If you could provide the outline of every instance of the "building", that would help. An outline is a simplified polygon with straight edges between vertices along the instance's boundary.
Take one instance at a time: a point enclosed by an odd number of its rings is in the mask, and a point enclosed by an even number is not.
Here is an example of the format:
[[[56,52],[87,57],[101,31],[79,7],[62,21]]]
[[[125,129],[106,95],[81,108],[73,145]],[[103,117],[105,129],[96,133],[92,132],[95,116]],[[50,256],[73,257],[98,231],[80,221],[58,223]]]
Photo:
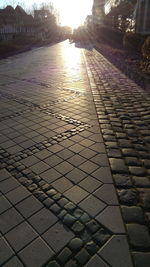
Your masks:
[[[97,27],[102,26],[104,23],[104,14],[105,16],[104,10],[105,0],[94,0],[92,11],[93,21],[93,25]]]
[[[131,31],[142,34],[150,34],[150,0],[125,0],[127,1],[121,0],[106,0],[105,3],[104,8],[107,24],[107,26],[112,28],[113,29],[118,30],[122,32]]]
[[[136,20],[135,29],[137,33],[146,34],[150,34],[150,0],[138,0],[136,10]]]
[[[34,34],[34,20],[32,16],[27,14],[23,9],[22,7],[18,6],[15,9],[11,6],[7,6],[6,8],[2,9],[0,9],[0,40],[8,40],[13,39],[20,35],[33,36]]]

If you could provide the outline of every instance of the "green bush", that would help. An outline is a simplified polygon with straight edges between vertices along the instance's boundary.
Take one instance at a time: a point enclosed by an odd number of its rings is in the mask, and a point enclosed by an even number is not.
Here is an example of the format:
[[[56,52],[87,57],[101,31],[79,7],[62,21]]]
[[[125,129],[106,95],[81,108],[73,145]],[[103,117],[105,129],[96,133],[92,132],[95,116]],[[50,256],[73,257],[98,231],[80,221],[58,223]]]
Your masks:
[[[145,37],[142,36],[142,35],[130,32],[129,32],[125,33],[125,34],[123,38],[123,43],[124,47],[130,50],[133,50],[139,52],[141,51],[141,48],[144,42],[145,38]]]
[[[149,59],[150,61],[150,36],[148,37],[147,37],[143,45],[142,46],[142,53],[143,57]]]

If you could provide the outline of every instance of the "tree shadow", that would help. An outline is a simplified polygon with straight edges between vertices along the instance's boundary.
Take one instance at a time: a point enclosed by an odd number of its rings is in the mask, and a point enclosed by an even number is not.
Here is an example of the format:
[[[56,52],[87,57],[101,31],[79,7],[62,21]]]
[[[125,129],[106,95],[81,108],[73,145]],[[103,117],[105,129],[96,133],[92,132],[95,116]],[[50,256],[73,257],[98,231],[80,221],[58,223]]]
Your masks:
[[[84,42],[80,41],[75,41],[74,44],[75,42],[75,47],[77,48],[81,48],[79,49],[83,48],[89,51],[92,51],[94,48],[94,44],[93,44],[89,41]]]

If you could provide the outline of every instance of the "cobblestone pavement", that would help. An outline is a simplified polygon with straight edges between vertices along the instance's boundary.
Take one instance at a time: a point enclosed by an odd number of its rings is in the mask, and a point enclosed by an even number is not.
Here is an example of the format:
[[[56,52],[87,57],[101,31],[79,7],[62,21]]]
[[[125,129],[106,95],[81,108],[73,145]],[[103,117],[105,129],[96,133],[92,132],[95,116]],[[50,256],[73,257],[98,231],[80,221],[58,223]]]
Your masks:
[[[99,266],[126,267],[134,266],[133,258],[137,267],[147,267],[149,263],[149,254],[150,242],[148,230],[149,222],[149,168],[150,164],[148,123],[150,119],[148,101],[149,96],[124,76],[96,52],[83,51],[66,42],[54,46],[37,49],[0,61],[0,160],[0,266],[15,267],[25,266],[30,267],[50,266],[55,267],[73,267],[78,266],[95,267]]]
[[[113,178],[119,199],[122,215],[125,223],[133,258],[134,260],[135,266],[149,266],[150,262],[150,95],[145,92],[132,81],[130,80],[109,62],[100,54],[95,51],[93,52],[85,52],[89,78],[96,108],[97,114],[109,161]]]

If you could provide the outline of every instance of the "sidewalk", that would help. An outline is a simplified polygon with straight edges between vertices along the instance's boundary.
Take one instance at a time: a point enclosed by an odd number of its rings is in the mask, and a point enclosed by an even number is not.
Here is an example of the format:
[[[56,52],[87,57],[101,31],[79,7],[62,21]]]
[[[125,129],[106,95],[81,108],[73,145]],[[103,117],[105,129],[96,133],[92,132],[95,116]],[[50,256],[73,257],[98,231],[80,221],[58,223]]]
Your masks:
[[[15,266],[39,267],[43,266],[60,267],[72,267],[77,266],[95,267],[99,266],[126,267],[134,266],[133,258],[137,267],[148,267],[150,254],[150,239],[148,231],[149,219],[149,199],[150,151],[149,129],[150,125],[149,104],[149,96],[123,75],[111,64],[94,50],[93,52],[84,51],[64,42],[55,46],[43,48],[21,54],[0,62],[0,127],[1,131],[0,142],[1,169],[0,174],[0,246],[0,266],[10,267]]]
[[[131,250],[135,265],[140,267],[145,266],[149,266],[150,258],[150,237],[149,233],[150,225],[150,95],[140,88],[123,74],[100,54],[96,51],[92,52],[86,52],[86,59],[89,77],[97,113],[98,118],[111,168],[111,171],[119,199],[124,222],[125,222]]]

